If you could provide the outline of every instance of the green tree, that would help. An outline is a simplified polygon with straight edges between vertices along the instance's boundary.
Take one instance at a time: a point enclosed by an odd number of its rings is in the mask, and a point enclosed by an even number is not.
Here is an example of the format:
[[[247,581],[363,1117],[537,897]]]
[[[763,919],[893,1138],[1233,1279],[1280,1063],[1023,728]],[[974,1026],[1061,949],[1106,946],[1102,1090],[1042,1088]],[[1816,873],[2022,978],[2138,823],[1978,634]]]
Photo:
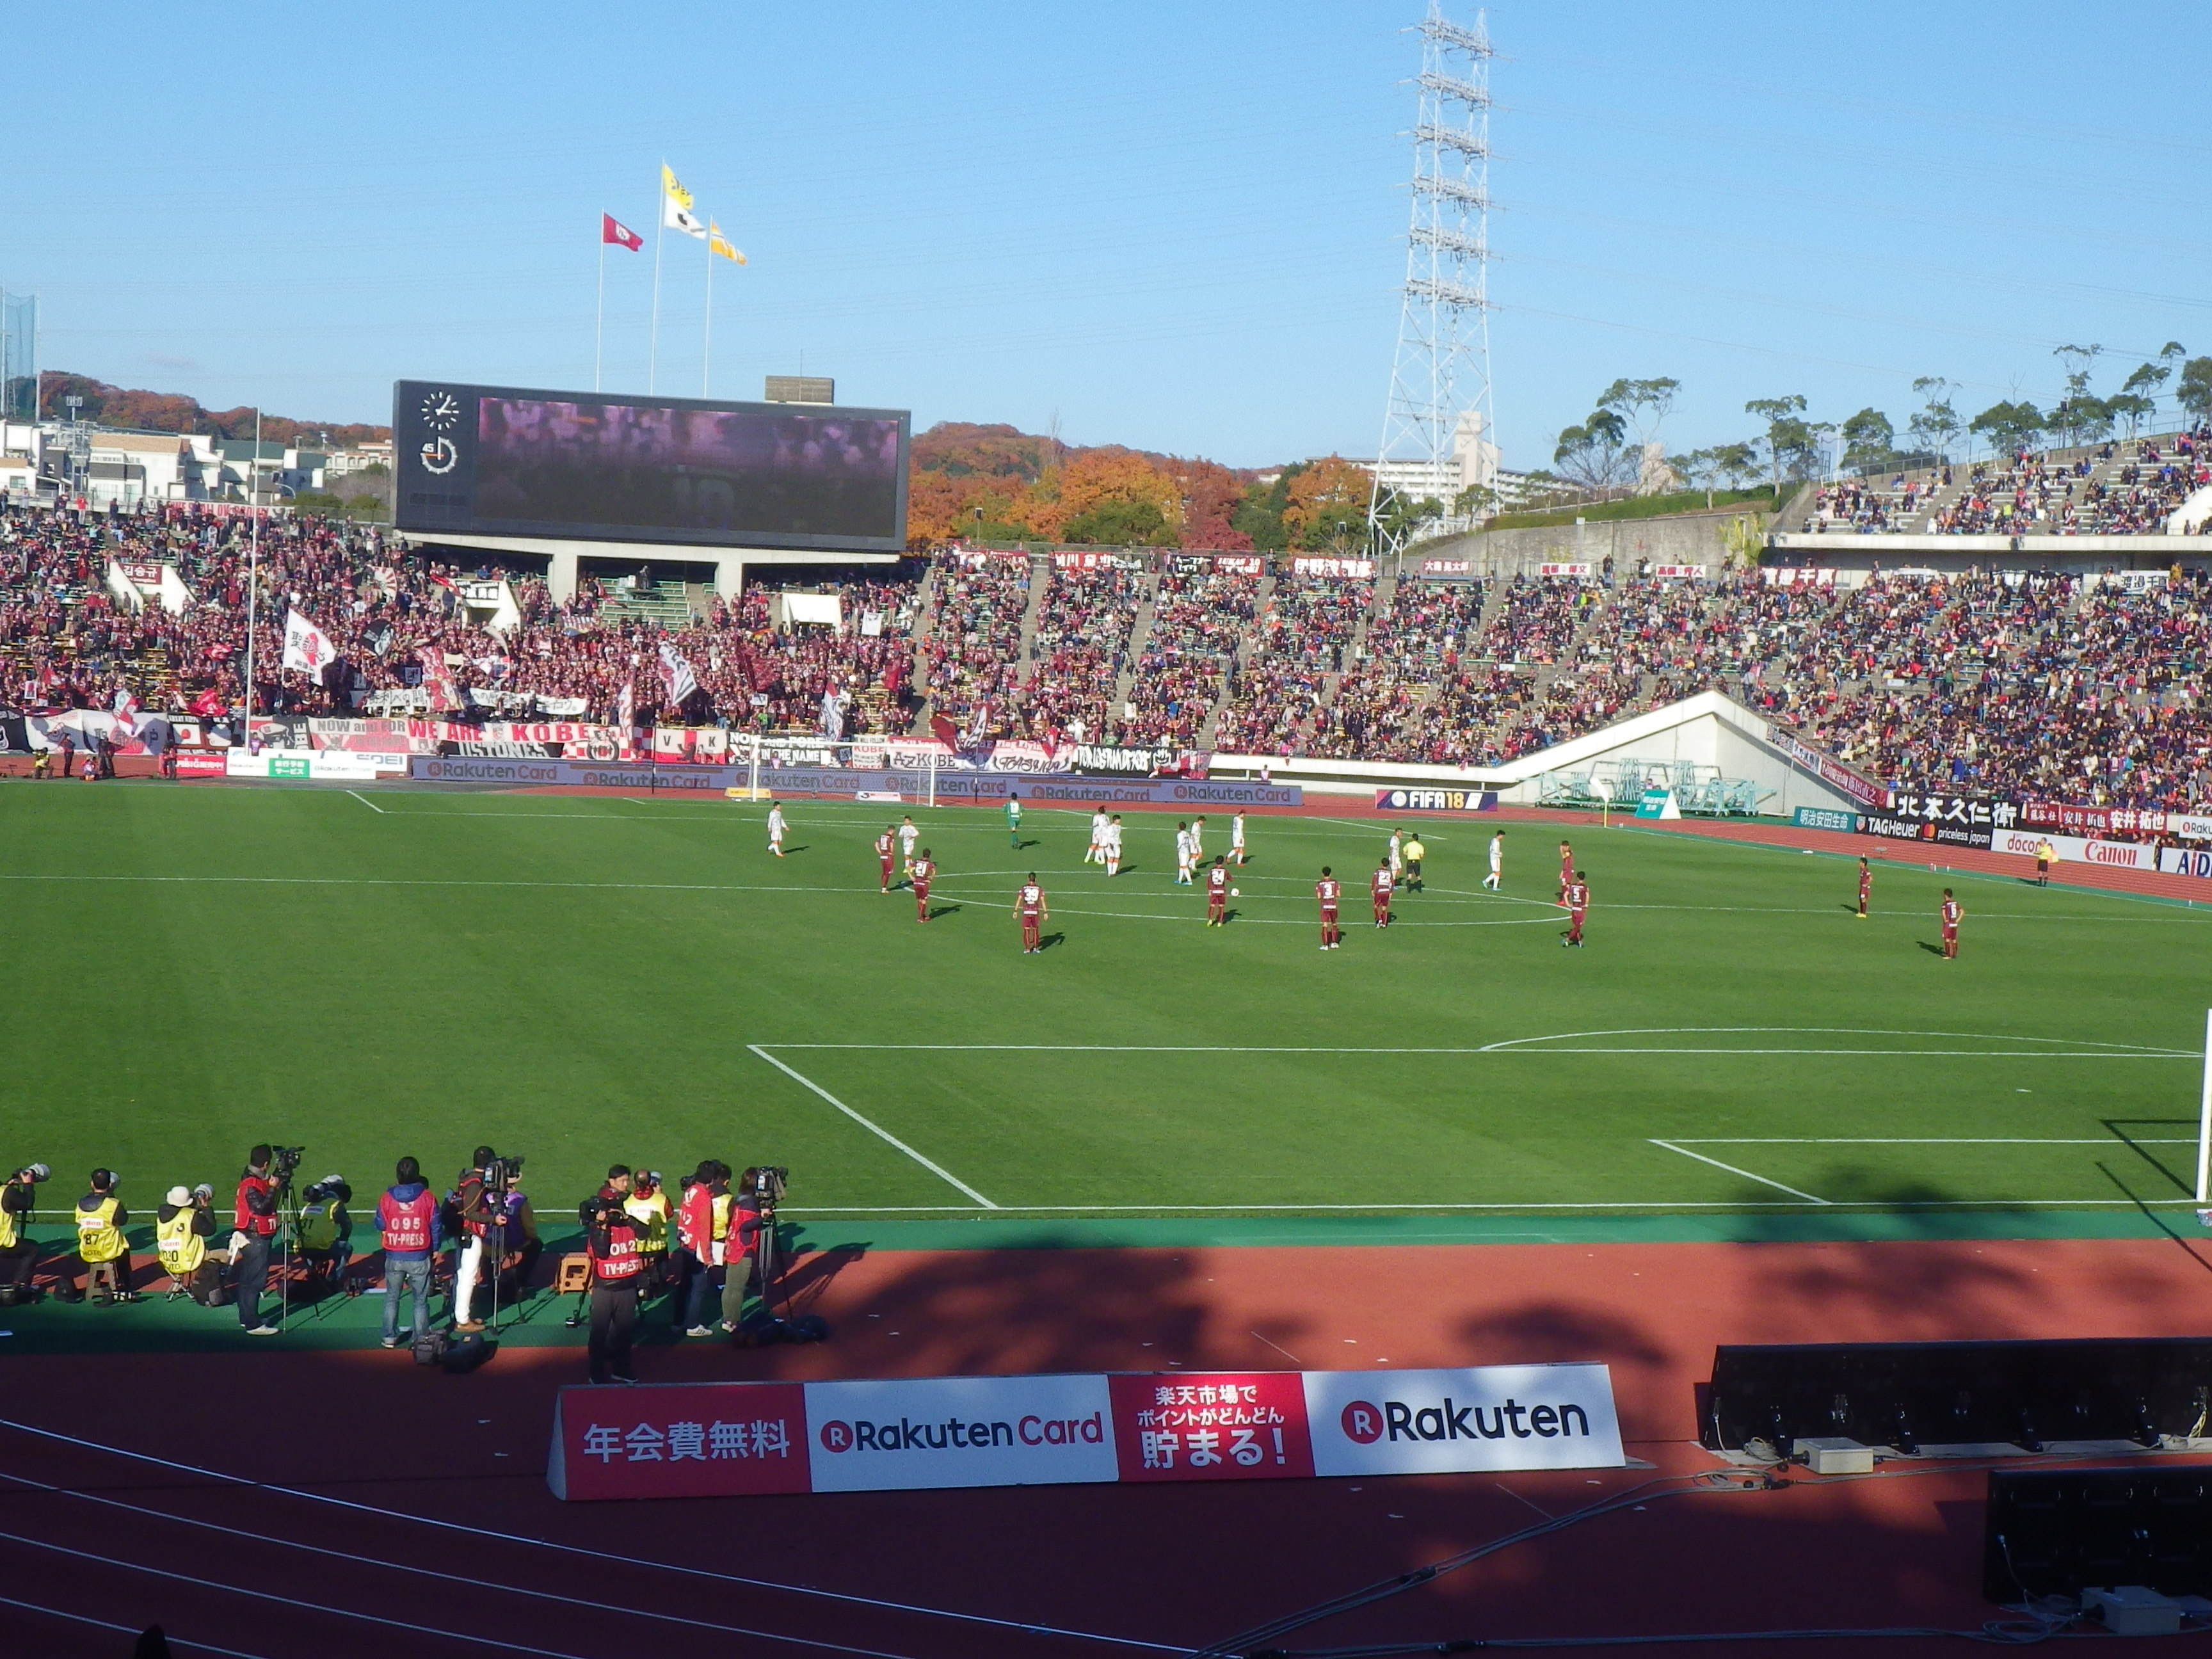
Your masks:
[[[2212,416],[2212,357],[2197,357],[2181,365],[2175,398],[2180,408],[2201,420]]]
[[[1231,516],[1231,527],[1249,537],[1255,551],[1284,551],[1289,547],[1290,536],[1282,517],[1289,501],[1289,489],[1295,477],[1305,469],[1305,462],[1288,466],[1269,483],[1252,485]]]
[[[1595,408],[1622,416],[1635,428],[1635,447],[1639,450],[1656,436],[1680,386],[1677,380],[1665,377],[1644,380],[1618,379],[1598,397]]]
[[[1122,546],[1158,546],[1169,540],[1167,519],[1158,506],[1152,502],[1109,499],[1097,503],[1066,522],[1062,530],[1063,538],[1069,543]]]
[[[2175,365],[2186,357],[2185,349],[2178,342],[2170,341],[2157,353],[2157,362],[2146,362],[2131,373],[2124,383],[2123,392],[2154,399],[2174,371]]]
[[[2131,391],[2124,391],[2102,401],[2108,417],[2125,422],[2127,437],[2131,439],[2136,436],[2142,424],[2154,414],[2155,404],[2152,398]]]
[[[1784,459],[1801,448],[1807,428],[1802,416],[1808,406],[1806,398],[1797,393],[1780,397],[1752,400],[1744,404],[1745,411],[1767,422],[1765,438],[1772,486],[1778,495]]]
[[[1929,376],[1915,380],[1911,389],[1924,398],[1923,409],[1916,412],[1908,424],[1908,433],[1915,447],[1933,453],[1939,461],[1948,465],[1949,447],[1962,428],[1948,396],[1952,384],[1942,377]]]
[[[1967,430],[1985,438],[1994,449],[2017,450],[2032,447],[2036,438],[2046,429],[2048,421],[2029,401],[2001,401],[1981,412],[1969,422]]]
[[[1750,441],[1717,446],[1713,451],[1714,463],[1719,476],[1724,483],[1741,488],[1757,477],[1761,469],[1757,446]]]
[[[1887,416],[1869,405],[1844,420],[1838,429],[1845,445],[1844,465],[1863,474],[1887,466],[1894,450],[1894,429]]]
[[[1626,423],[1617,411],[1601,407],[1594,410],[1584,423],[1563,429],[1559,437],[1553,462],[1565,478],[1593,492],[1602,493],[1620,485],[1634,474],[1634,452],[1629,446]]]

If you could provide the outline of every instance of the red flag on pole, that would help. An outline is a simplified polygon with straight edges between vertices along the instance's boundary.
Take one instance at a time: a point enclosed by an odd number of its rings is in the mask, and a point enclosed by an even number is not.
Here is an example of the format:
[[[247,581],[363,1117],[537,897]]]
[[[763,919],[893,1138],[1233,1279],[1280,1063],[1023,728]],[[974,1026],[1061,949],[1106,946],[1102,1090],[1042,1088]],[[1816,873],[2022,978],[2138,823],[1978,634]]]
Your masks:
[[[603,213],[602,238],[603,244],[621,246],[631,251],[641,251],[642,246],[642,238],[641,234],[631,230],[611,216]]]

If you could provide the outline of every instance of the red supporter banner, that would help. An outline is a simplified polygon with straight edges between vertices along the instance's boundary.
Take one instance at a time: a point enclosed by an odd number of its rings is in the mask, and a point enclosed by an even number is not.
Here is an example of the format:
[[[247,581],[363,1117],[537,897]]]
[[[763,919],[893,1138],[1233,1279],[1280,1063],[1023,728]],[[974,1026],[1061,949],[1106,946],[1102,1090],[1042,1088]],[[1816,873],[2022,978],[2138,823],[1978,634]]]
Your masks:
[[[2020,807],[2021,821],[2028,826],[2082,834],[2154,835],[2175,834],[2192,838],[2203,836],[2206,807],[2186,812],[2123,807],[2106,807],[2027,800]]]
[[[1584,562],[1563,562],[1540,563],[1539,573],[1540,576],[1579,579],[1589,579],[1594,573],[1594,565]]]
[[[1701,564],[1659,564],[1652,568],[1651,575],[1658,580],[1702,580],[1705,574],[1705,567]]]
[[[1376,573],[1376,562],[1372,557],[1299,556],[1291,560],[1293,575],[1356,580],[1372,579]]]
[[[548,1479],[555,1495],[571,1500],[955,1488],[995,1486],[1184,1482],[1620,1467],[1626,1462],[1607,1368],[1601,1364],[1565,1364],[1423,1370],[1066,1375],[563,1389],[558,1397]]]

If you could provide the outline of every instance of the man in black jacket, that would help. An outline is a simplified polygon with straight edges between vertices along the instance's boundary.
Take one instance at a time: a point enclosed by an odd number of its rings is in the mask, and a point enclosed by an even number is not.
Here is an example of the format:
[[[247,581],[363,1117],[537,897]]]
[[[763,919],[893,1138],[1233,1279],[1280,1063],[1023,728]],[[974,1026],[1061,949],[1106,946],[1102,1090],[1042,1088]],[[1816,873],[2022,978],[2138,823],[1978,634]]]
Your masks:
[[[49,1178],[51,1170],[42,1164],[31,1164],[15,1171],[0,1188],[0,1306],[12,1306],[33,1300],[33,1279],[40,1252],[40,1246],[28,1235],[27,1229],[35,1210],[34,1185]]]
[[[635,1383],[631,1356],[635,1314],[645,1263],[637,1249],[637,1222],[623,1206],[623,1189],[627,1187],[629,1171],[618,1166],[605,1185],[580,1207],[592,1273],[588,1354],[590,1382]]]

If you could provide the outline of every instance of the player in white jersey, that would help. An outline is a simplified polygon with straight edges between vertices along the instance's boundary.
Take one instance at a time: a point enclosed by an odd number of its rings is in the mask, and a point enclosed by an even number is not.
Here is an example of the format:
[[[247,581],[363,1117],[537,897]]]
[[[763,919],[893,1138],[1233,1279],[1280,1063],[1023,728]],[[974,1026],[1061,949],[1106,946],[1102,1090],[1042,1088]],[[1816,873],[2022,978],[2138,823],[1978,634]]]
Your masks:
[[[1241,809],[1232,817],[1231,848],[1236,863],[1241,866],[1247,862],[1246,823],[1244,812]]]
[[[919,836],[919,830],[914,823],[909,815],[902,817],[897,831],[902,857],[902,870],[903,874],[911,876]]]
[[[1085,862],[1104,863],[1105,836],[1110,816],[1102,810],[1094,811],[1091,818],[1090,844],[1083,858]]]
[[[1109,878],[1118,875],[1122,853],[1123,828],[1121,815],[1112,815],[1105,830],[1105,839],[1103,844],[1103,854]]]
[[[1194,866],[1204,863],[1203,836],[1206,821],[1202,814],[1194,817],[1191,822],[1190,834]]]
[[[1395,828],[1389,839],[1387,852],[1387,861],[1394,890],[1403,878],[1402,833]]]
[[[1489,872],[1482,884],[1493,892],[1502,892],[1502,873],[1504,850],[1504,835],[1502,830],[1494,834],[1489,847]]]
[[[1180,884],[1193,884],[1193,866],[1196,859],[1188,823],[1179,821],[1176,826],[1175,842],[1176,869],[1176,882]]]
[[[767,821],[769,850],[779,858],[785,856],[782,847],[787,825],[781,805],[771,801]]]

